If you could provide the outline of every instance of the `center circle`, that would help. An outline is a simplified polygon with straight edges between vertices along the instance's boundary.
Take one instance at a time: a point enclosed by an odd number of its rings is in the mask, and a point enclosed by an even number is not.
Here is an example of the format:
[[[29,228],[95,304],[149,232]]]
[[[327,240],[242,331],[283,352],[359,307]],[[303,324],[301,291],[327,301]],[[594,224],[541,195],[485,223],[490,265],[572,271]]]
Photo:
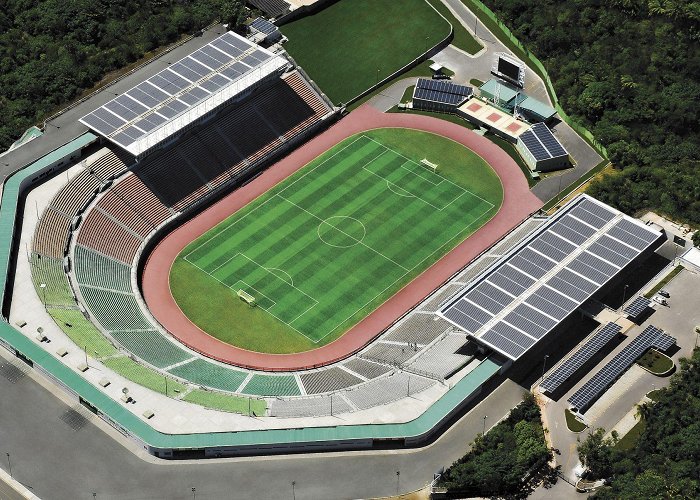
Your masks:
[[[353,217],[347,216],[331,216],[320,223],[317,229],[319,239],[330,246],[340,248],[348,248],[356,245],[362,242],[366,234],[366,229],[363,223],[359,220]]]

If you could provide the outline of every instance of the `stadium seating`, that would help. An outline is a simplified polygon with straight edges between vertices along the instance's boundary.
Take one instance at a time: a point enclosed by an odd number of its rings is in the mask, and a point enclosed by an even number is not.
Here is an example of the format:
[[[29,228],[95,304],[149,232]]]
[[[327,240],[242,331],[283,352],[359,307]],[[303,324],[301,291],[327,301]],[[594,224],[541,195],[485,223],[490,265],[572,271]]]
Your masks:
[[[519,243],[522,239],[533,231],[543,223],[545,219],[530,218],[507,235],[488,252],[489,255],[499,256],[505,254]]]
[[[142,242],[141,238],[112,219],[99,210],[91,210],[86,217],[80,228],[77,243],[125,263],[131,264]]]
[[[335,414],[347,413],[353,410],[351,406],[338,394],[322,396],[274,400],[271,404],[270,409],[270,415],[276,417],[285,418],[321,416]]]
[[[103,195],[95,207],[104,212],[143,238],[149,234],[155,228],[146,221],[132,208],[120,198],[116,192],[110,190]]]
[[[94,196],[97,189],[101,184],[100,180],[85,170],[81,170],[62,190],[57,193],[50,205],[53,209],[63,214],[69,218],[73,218]]]
[[[154,228],[158,226],[173,214],[140,179],[139,177],[133,174],[129,173],[111,189],[141,216],[146,221]]]
[[[291,396],[300,394],[300,390],[294,376],[260,375],[255,374],[246,385],[241,392],[245,394],[257,395],[280,396]]]
[[[134,162],[134,158],[127,153],[120,150],[113,150],[105,149],[104,154],[87,166],[88,170],[95,176],[103,182],[117,177],[126,171]]]
[[[358,377],[351,374],[339,367],[332,367],[315,371],[307,372],[300,375],[301,381],[307,394],[318,394],[338,390],[361,383],[363,380]]]
[[[165,338],[161,332],[154,330],[133,330],[129,331],[112,331],[111,336],[125,348],[136,356],[150,364],[158,368],[164,368],[186,360],[192,357],[192,355]]]
[[[447,334],[423,352],[412,362],[406,368],[433,375],[441,379],[445,378],[452,374],[471,360],[474,356],[456,353],[467,341],[464,335],[451,335]]]
[[[405,362],[416,354],[417,351],[405,344],[389,344],[377,342],[370,346],[367,350],[363,351],[359,356],[365,359],[373,360],[394,365],[399,365]]]
[[[70,229],[71,220],[66,216],[50,208],[48,208],[41,217],[35,231],[32,246],[32,251],[43,256],[50,257],[57,259],[62,259],[66,248]]]
[[[418,393],[438,383],[434,380],[403,372],[399,372],[393,374],[372,380],[345,392],[345,397],[356,407],[361,410],[389,403],[405,397],[411,395]]]
[[[183,364],[168,371],[174,375],[190,381],[193,383],[213,388],[232,392],[237,390],[247,377],[247,373],[239,370],[222,366],[204,359],[198,358],[191,362]]]
[[[472,263],[462,272],[455,278],[458,283],[467,283],[472,280],[497,260],[498,260],[498,256],[483,255]]]
[[[151,323],[143,315],[133,294],[122,293],[88,286],[80,286],[81,293],[88,307],[99,323],[103,326],[105,330],[128,330],[148,329],[152,328]]]
[[[48,308],[47,311],[64,333],[81,349],[93,357],[100,357],[109,356],[117,353],[117,350],[93,324],[83,316],[82,312],[76,309]]]
[[[344,363],[344,366],[348,369],[369,380],[370,379],[376,378],[393,370],[393,368],[385,365],[355,357]]]
[[[419,309],[426,312],[433,313],[438,310],[439,306],[452,295],[462,289],[463,285],[451,283],[436,292],[427,300],[419,306]]]
[[[63,268],[63,261],[48,257],[43,257],[33,252],[31,255],[32,277],[35,289],[39,298],[49,306],[77,306],[72,291]],[[39,287],[42,283],[46,286],[43,288]]]
[[[80,284],[126,292],[131,292],[131,287],[130,274],[131,268],[127,265],[105,256],[93,250],[76,244],[74,256],[74,269],[77,282]]]
[[[450,328],[450,323],[442,319],[435,315],[420,314],[409,315],[386,335],[382,337],[382,340],[406,343],[415,343],[423,345],[430,343]]]

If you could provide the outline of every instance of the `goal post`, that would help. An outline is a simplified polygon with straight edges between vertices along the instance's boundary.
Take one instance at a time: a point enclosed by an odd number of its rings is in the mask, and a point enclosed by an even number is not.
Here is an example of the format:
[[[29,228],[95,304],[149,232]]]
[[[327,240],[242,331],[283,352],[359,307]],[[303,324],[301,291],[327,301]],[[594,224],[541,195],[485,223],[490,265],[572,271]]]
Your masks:
[[[434,172],[437,172],[438,166],[438,164],[431,162],[426,158],[425,158],[420,161],[421,165],[429,169]]]
[[[256,305],[256,301],[254,296],[248,293],[242,289],[239,289],[237,292],[238,297],[243,301],[247,303],[250,307],[255,307]]]

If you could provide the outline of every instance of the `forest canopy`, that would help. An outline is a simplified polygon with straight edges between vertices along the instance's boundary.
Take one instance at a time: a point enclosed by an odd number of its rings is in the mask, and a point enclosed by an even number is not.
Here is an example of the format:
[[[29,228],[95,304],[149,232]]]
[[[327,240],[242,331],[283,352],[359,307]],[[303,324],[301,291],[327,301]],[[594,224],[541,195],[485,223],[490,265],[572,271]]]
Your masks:
[[[68,0],[5,0],[0,11],[0,110],[0,151],[4,150],[30,126],[77,97],[83,90],[91,88],[109,72],[126,66],[142,57],[148,52],[177,40],[180,35],[195,32],[219,18],[230,20],[242,8],[243,0]]]
[[[629,213],[651,208],[700,227],[700,123],[700,75],[700,0],[541,0],[484,0],[486,4],[545,65],[564,109],[571,116],[591,130],[599,141],[605,145],[616,171],[593,183],[588,193]]]

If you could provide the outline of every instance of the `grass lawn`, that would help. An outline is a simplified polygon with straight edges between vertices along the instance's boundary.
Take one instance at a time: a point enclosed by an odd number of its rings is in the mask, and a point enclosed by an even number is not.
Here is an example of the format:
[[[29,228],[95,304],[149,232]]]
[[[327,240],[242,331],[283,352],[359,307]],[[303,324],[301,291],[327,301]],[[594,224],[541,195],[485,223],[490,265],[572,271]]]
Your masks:
[[[452,24],[454,31],[454,37],[451,43],[454,46],[470,54],[475,54],[481,50],[482,46],[451,12],[442,2],[441,0],[428,0],[429,3],[437,10]]]
[[[587,426],[576,418],[570,410],[566,409],[565,412],[565,416],[568,429],[573,432],[581,432],[587,428]]]
[[[264,415],[267,407],[265,400],[261,399],[243,397],[230,395],[197,389],[194,389],[181,399],[185,401],[193,403],[209,408],[249,415],[249,411],[258,416]]]
[[[312,349],[333,341],[493,217],[501,205],[503,193],[499,178],[487,163],[476,154],[451,140],[428,133],[404,129],[377,129],[353,136],[330,150],[189,245],[174,262],[170,278],[172,294],[186,315],[203,330],[226,342],[254,351],[280,353]],[[237,298],[236,291],[244,290],[256,297],[257,307],[251,308]],[[420,165],[420,159],[426,158],[440,165],[437,173]]]
[[[674,278],[685,268],[681,265],[678,265],[671,271],[658,283],[648,292],[644,296],[650,300],[658,291],[662,289]]]
[[[654,349],[650,349],[636,362],[640,365],[644,367],[653,373],[657,374],[663,374],[668,372],[673,366],[673,362],[670,358]]]
[[[311,77],[335,104],[345,103],[417,57],[448,34],[450,27],[424,0],[345,0],[333,4],[317,13],[282,26],[281,30],[289,39],[284,48]]]
[[[649,392],[647,395],[653,402],[658,402],[660,398],[661,393],[662,389],[657,389]]]
[[[633,449],[646,427],[646,422],[644,419],[640,419],[628,432],[626,435],[619,439],[619,440],[615,446],[618,450],[623,451]]]
[[[478,79],[474,78],[471,79],[470,80],[470,84],[477,88],[482,86],[484,83],[484,82]]]

